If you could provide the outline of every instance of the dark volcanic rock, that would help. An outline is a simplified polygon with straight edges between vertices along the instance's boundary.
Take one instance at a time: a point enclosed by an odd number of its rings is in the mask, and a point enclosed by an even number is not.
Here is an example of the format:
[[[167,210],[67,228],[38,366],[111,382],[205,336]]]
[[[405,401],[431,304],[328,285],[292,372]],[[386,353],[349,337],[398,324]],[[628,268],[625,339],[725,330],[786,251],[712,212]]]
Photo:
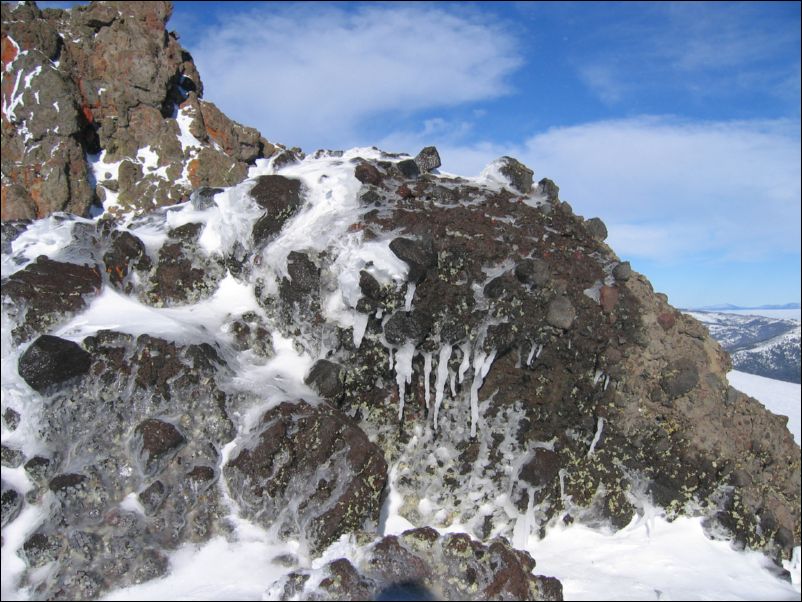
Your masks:
[[[687,358],[683,358],[676,361],[667,366],[663,373],[661,380],[661,385],[666,394],[671,398],[675,398],[686,394],[692,390],[699,382],[699,372],[697,367],[694,362]]]
[[[232,492],[246,515],[268,526],[280,525],[281,534],[304,538],[312,551],[320,551],[344,533],[378,521],[382,493],[386,480],[387,465],[380,451],[348,417],[327,404],[312,406],[302,401],[297,403],[284,403],[265,413],[251,441],[227,464],[224,473]]]
[[[431,318],[426,312],[416,309],[410,312],[400,310],[394,313],[387,322],[384,327],[384,333],[387,340],[391,345],[401,345],[407,342],[413,342],[417,343],[422,341],[431,328]]]
[[[102,282],[99,270],[95,267],[59,262],[40,256],[35,262],[4,280],[2,286],[2,295],[5,300],[13,304],[13,311],[20,326],[14,333],[24,338],[29,338],[33,333],[45,331],[64,317],[69,316],[86,308],[86,296],[97,293],[100,289]]]
[[[186,443],[186,439],[174,425],[157,419],[148,419],[139,424],[135,429],[137,449],[140,449],[139,455],[145,474],[152,475],[156,473],[163,464],[176,454],[179,449]]]
[[[335,402],[341,397],[344,391],[343,385],[344,375],[344,370],[341,365],[324,359],[321,359],[316,361],[305,378],[305,383],[318,393],[322,397],[328,401]]]
[[[139,296],[144,302],[158,306],[191,303],[207,298],[215,291],[219,282],[225,274],[225,267],[222,261],[203,252],[197,243],[204,227],[201,223],[188,223],[168,231],[168,239],[159,251],[157,263],[150,273],[149,287]]]
[[[417,163],[412,159],[408,159],[400,161],[396,164],[397,168],[404,177],[408,179],[413,179],[417,178],[420,174],[420,169]]]
[[[150,269],[151,261],[141,240],[129,232],[115,230],[112,234],[109,249],[103,257],[107,275],[110,282],[127,293],[131,293],[132,287],[125,287],[125,280],[133,268],[145,271]]]
[[[19,514],[23,505],[23,497],[18,491],[6,485],[5,481],[2,482],[2,491],[0,494],[0,520],[3,527],[14,520]]]
[[[263,244],[271,237],[280,231],[285,221],[295,213],[302,203],[301,192],[301,182],[296,179],[292,179],[277,175],[265,175],[257,177],[256,182],[250,192],[251,196],[261,208],[265,210],[265,214],[254,224],[252,236],[253,235],[254,246],[258,247]]]
[[[36,339],[19,359],[18,369],[21,377],[36,391],[43,393],[56,386],[75,377],[80,376],[88,372],[91,364],[91,355],[77,344],[51,335],[43,335]]]
[[[560,468],[560,459],[559,454],[551,450],[543,448],[536,448],[532,454],[532,458],[525,463],[522,467],[519,474],[519,478],[536,487],[546,485],[556,478]]]
[[[390,248],[394,254],[404,261],[409,266],[408,281],[414,283],[418,283],[425,278],[427,270],[436,265],[437,260],[437,256],[434,250],[433,243],[431,238],[424,238],[420,240],[415,240],[399,237],[390,242]]]

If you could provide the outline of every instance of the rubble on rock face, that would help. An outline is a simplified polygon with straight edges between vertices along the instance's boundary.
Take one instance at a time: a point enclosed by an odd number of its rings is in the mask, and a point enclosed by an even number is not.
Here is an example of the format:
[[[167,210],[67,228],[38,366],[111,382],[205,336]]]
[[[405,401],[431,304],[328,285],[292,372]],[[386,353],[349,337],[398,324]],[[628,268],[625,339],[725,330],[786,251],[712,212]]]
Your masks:
[[[399,536],[387,536],[371,544],[357,568],[346,558],[335,559],[316,571],[303,571],[291,573],[274,585],[268,593],[272,599],[339,600],[398,599],[434,600],[562,600],[562,586],[557,579],[533,574],[535,562],[528,553],[512,549],[506,541],[496,539],[484,544],[462,534],[441,535],[433,529],[427,527],[407,531]]]
[[[33,3],[2,3],[2,148],[2,220],[41,218],[59,210],[85,216],[93,205],[141,211],[186,200],[192,190],[204,186],[231,186],[243,180],[255,159],[269,156],[277,149],[255,130],[230,120],[213,104],[202,100],[203,86],[190,54],[180,46],[177,35],[164,29],[173,10],[169,2],[95,2],[66,11],[54,9],[41,10]]]

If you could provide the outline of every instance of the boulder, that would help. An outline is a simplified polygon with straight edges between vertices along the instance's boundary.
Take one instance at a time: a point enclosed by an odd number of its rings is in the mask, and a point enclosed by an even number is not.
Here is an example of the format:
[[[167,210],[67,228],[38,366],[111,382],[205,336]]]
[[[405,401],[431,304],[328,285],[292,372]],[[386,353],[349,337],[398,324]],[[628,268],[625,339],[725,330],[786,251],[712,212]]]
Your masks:
[[[369,523],[377,524],[381,504],[381,496],[387,477],[387,465],[381,452],[347,416],[325,403],[313,406],[303,400],[296,403],[285,402],[265,413],[250,439],[226,465],[224,473],[233,496],[240,506],[244,515],[268,528],[278,528],[281,535],[304,539],[313,553],[318,553],[344,533],[362,528]]]
[[[294,214],[302,204],[301,184],[299,180],[277,175],[266,175],[257,177],[256,182],[250,192],[251,196],[260,207],[265,210],[265,214],[254,224],[252,233],[255,247],[259,247],[274,235],[278,233],[286,220]]]
[[[414,179],[419,176],[421,171],[418,165],[415,160],[411,159],[406,159],[398,162],[396,166],[399,171],[405,178],[410,179]]]
[[[92,360],[90,354],[83,349],[76,343],[50,335],[42,335],[36,339],[20,357],[18,364],[19,375],[35,390],[43,393],[73,378],[86,374],[89,370]]]
[[[407,279],[409,282],[418,283],[424,279],[428,269],[435,266],[437,261],[437,256],[434,250],[432,239],[428,237],[418,240],[399,237],[392,240],[390,244],[390,250],[398,257],[408,264],[409,268]]]
[[[370,184],[375,186],[379,186],[383,179],[382,175],[376,167],[370,163],[366,162],[362,162],[355,168],[355,172],[354,174],[357,179],[364,184]]]
[[[344,380],[344,370],[341,365],[324,359],[321,359],[316,361],[303,381],[314,390],[322,397],[328,401],[335,402],[341,397],[344,392],[343,382]]]
[[[624,282],[628,281],[632,274],[631,266],[629,262],[625,261],[617,264],[613,269],[612,273],[615,279],[619,281]]]
[[[608,233],[606,226],[600,218],[593,217],[585,222],[585,226],[592,238],[598,241],[602,241],[606,240]]]
[[[532,185],[534,172],[530,169],[515,159],[505,156],[500,159],[499,172],[507,178],[512,186],[518,191],[524,194],[529,194],[532,190]]]
[[[549,325],[565,330],[570,329],[576,317],[576,311],[569,298],[562,296],[558,296],[548,305],[546,320]]]
[[[435,169],[439,168],[441,165],[441,159],[435,146],[427,146],[420,151],[414,160],[421,173],[428,173]]]

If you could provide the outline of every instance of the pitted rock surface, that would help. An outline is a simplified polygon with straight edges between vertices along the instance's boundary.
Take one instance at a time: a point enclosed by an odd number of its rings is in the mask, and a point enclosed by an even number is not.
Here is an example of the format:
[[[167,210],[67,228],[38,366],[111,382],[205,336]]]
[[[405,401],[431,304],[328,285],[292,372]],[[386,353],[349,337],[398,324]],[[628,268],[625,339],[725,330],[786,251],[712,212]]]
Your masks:
[[[323,404],[313,406],[301,400],[297,403],[285,402],[264,414],[250,444],[231,458],[224,472],[232,492],[246,515],[268,527],[278,525],[282,534],[302,538],[312,551],[320,551],[345,533],[378,523],[382,492],[387,478],[387,465],[381,452],[349,418],[333,407]]]

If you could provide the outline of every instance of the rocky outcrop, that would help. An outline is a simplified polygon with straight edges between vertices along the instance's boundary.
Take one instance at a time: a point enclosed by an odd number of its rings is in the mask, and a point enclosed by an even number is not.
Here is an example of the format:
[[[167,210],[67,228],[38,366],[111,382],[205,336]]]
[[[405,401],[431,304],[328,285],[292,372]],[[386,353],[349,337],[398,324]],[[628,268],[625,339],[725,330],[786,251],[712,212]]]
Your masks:
[[[292,572],[267,590],[270,599],[339,600],[563,600],[562,586],[557,579],[533,574],[535,562],[528,553],[512,549],[505,540],[496,539],[484,544],[463,534],[440,535],[432,528],[421,528],[407,531],[398,536],[389,535],[371,544],[356,567],[346,558],[337,559],[314,571]]]
[[[33,488],[24,496],[27,504],[48,503],[51,510],[22,547],[23,555],[31,568],[55,561],[52,577],[37,586],[35,597],[65,599],[96,598],[111,585],[134,584],[163,575],[168,567],[166,552],[187,541],[203,542],[217,532],[224,512],[214,485],[218,481],[219,450],[234,435],[228,413],[233,401],[217,387],[217,380],[225,371],[225,364],[210,345],[179,345],[150,336],[135,337],[110,331],[102,331],[78,345],[48,335],[36,340],[20,361],[20,374],[46,393],[39,453],[23,464]],[[6,491],[4,482],[3,521],[23,504],[22,497]],[[36,362],[28,357],[33,349],[45,360]]]
[[[93,206],[141,211],[186,200],[193,189],[203,186],[232,186],[245,178],[248,168],[257,158],[270,156],[277,149],[256,131],[230,120],[213,104],[202,100],[203,86],[190,54],[180,46],[177,34],[165,30],[173,8],[169,2],[95,2],[66,11],[55,9],[40,10],[33,2],[2,5],[2,220],[41,218],[59,210],[85,216]]]

